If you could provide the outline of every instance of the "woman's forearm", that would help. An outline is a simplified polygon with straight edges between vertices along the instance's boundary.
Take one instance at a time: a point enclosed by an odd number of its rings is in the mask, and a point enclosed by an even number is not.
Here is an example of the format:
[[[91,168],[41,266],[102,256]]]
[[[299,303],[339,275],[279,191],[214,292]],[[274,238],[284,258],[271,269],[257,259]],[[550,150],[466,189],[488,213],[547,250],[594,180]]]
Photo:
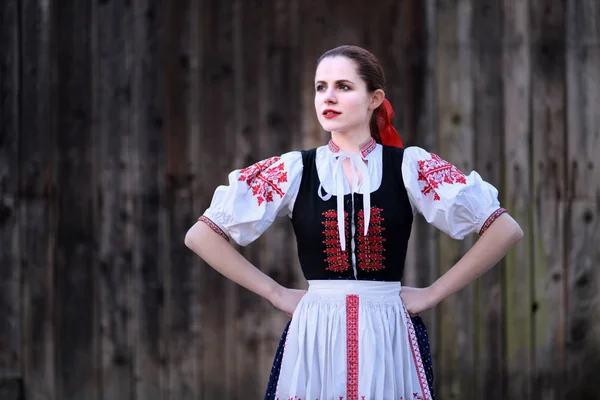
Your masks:
[[[203,222],[197,222],[187,233],[185,239],[185,244],[207,263],[217,271],[226,277],[251,291],[265,298],[270,301],[277,295],[281,287],[278,283],[255,267],[247,260],[232,246]]]
[[[509,214],[504,214],[494,221],[494,222],[467,253],[449,270],[434,283],[430,288],[436,304],[447,297],[463,288],[471,282],[479,277],[487,271],[504,257],[511,247],[523,237],[523,232],[517,223]]]

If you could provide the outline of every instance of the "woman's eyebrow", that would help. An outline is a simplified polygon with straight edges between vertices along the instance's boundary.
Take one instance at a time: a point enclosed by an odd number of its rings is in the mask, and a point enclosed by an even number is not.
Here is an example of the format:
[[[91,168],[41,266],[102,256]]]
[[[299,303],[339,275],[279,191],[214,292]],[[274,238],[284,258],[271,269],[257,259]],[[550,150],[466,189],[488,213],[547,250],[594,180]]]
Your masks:
[[[349,83],[353,84],[355,83],[347,79],[341,79],[343,80],[338,80],[335,82],[336,84],[345,83]],[[324,81],[316,81],[315,84],[322,84],[327,83]]]

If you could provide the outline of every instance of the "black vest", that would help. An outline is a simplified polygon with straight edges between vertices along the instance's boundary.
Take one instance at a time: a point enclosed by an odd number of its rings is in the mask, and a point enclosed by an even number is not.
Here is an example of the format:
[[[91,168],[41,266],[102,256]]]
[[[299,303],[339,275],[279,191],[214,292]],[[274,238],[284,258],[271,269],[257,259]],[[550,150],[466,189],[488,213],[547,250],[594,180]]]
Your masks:
[[[299,259],[306,280],[329,279],[350,279],[388,281],[401,281],[403,273],[408,242],[412,226],[413,216],[411,207],[403,181],[401,169],[404,149],[383,146],[382,158],[383,172],[381,186],[371,194],[371,212],[368,235],[364,235],[363,194],[349,194],[344,196],[346,251],[341,250],[338,230],[336,195],[325,201],[318,196],[319,181],[316,164],[316,149],[302,151],[303,168],[302,180],[293,210],[292,223],[296,235]],[[355,278],[353,263],[353,248],[355,253],[356,273]],[[355,233],[352,238],[351,219],[354,221]]]

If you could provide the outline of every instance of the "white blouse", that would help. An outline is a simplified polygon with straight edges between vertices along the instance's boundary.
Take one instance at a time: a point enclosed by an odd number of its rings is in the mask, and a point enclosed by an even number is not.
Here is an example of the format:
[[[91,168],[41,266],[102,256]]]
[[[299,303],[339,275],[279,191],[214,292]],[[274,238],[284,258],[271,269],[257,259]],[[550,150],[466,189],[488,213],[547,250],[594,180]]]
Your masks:
[[[417,147],[409,147],[404,150],[401,170],[405,187],[414,212],[420,212],[426,220],[455,239],[461,239],[473,232],[482,233],[497,216],[506,211],[500,207],[497,189],[483,180],[477,172],[473,171],[466,176],[454,166],[434,154]],[[237,244],[245,246],[258,238],[274,221],[277,216],[287,215],[291,217],[301,181],[303,166],[301,152],[295,151],[261,161],[244,169],[232,171],[229,175],[229,185],[217,187],[209,207],[200,219],[209,225],[226,239],[232,238]],[[320,184],[319,195],[325,200],[337,195],[338,226],[342,248],[345,249],[343,195],[351,192],[363,194],[363,208],[370,208],[370,194],[378,189],[382,180],[382,147],[373,140],[363,146],[360,152],[353,154],[344,153],[332,140],[328,145],[317,148],[316,163]],[[354,182],[350,185],[342,170],[342,160],[349,159],[354,170]],[[368,229],[370,212],[365,214],[365,236]],[[360,183],[356,177],[358,170],[362,179]]]

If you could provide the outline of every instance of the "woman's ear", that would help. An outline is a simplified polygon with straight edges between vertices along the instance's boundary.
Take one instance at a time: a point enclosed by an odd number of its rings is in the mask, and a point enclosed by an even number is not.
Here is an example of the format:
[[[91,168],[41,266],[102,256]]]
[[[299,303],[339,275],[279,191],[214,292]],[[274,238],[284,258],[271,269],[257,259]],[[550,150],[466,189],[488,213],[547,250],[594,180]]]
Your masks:
[[[369,107],[370,110],[374,110],[378,108],[383,102],[385,98],[385,93],[382,89],[378,89],[373,92],[373,93],[371,97],[371,101]]]

